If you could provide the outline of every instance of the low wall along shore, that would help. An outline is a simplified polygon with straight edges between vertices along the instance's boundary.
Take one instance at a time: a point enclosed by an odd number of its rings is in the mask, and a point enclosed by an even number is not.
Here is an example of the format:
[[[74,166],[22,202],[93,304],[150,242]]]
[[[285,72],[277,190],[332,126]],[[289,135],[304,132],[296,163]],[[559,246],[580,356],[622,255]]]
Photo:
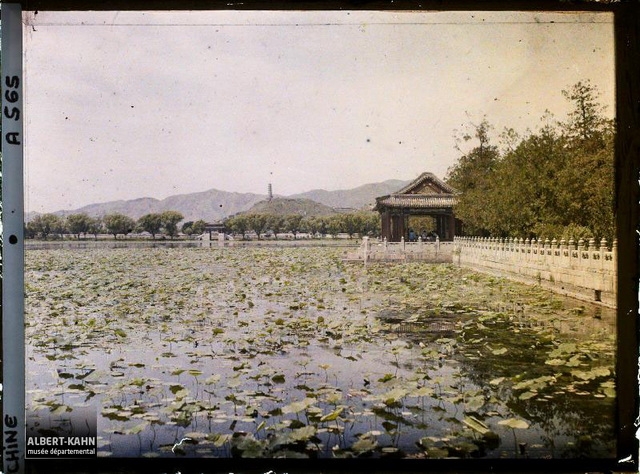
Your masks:
[[[374,241],[364,238],[361,247],[347,255],[347,260],[364,262],[379,261],[395,262],[420,261],[435,263],[452,263],[478,271],[508,278],[525,283],[540,285],[561,294],[615,308],[617,278],[616,263],[617,253],[616,242],[609,248],[606,241],[596,242],[592,239],[588,241],[562,241],[484,238],[472,237],[456,237],[454,242],[405,242],[393,243]]]
[[[616,287],[617,283],[616,260],[617,249],[615,240],[610,250],[605,240],[597,244],[593,239],[587,242],[581,240],[576,244],[572,241],[543,241],[515,239],[469,238],[456,238],[453,259],[454,264],[528,283],[539,284],[559,293],[588,301],[598,302],[609,307],[616,307]]]

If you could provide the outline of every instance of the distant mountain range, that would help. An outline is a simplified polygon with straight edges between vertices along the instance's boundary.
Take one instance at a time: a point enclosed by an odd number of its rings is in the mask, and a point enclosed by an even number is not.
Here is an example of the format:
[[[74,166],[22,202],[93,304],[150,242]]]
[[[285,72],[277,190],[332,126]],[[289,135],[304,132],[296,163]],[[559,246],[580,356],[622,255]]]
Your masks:
[[[396,179],[377,183],[366,184],[352,189],[346,190],[328,191],[320,189],[310,191],[294,195],[289,197],[309,199],[333,208],[347,208],[360,209],[375,204],[375,198],[395,192],[399,190],[412,181],[394,180]]]
[[[92,204],[73,210],[62,210],[53,213],[62,216],[79,213],[85,213],[95,218],[110,213],[120,213],[136,219],[148,213],[155,213],[167,210],[174,210],[182,213],[186,221],[193,221],[202,219],[208,222],[215,222],[240,212],[248,211],[262,201],[266,201],[268,196],[259,194],[229,192],[212,189],[207,191],[171,196],[161,200],[147,197],[130,200],[122,200]],[[375,198],[395,192],[409,183],[409,181],[395,180],[388,180],[383,182],[367,184],[348,190],[327,191],[319,189],[289,196],[285,200],[310,200],[324,206],[338,210],[349,208],[358,210],[372,206],[375,202]],[[29,213],[27,220],[35,217],[36,213]],[[317,208],[312,213],[324,212]],[[259,205],[254,209],[260,209]]]

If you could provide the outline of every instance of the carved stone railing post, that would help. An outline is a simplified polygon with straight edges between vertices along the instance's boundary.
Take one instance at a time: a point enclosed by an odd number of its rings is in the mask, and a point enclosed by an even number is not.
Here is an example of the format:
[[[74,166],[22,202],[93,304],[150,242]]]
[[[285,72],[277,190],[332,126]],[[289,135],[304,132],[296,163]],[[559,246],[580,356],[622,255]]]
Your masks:
[[[596,265],[595,259],[594,255],[596,250],[596,245],[595,240],[593,237],[589,239],[588,243],[588,247],[586,249],[585,248],[587,257],[590,260],[586,263],[591,267],[592,267]]]
[[[573,238],[570,238],[568,245],[568,251],[570,260],[570,264],[574,256],[575,244]]]
[[[363,253],[363,259],[365,264],[365,266],[369,257],[369,238],[370,237],[367,236],[363,237],[362,245]]]
[[[581,262],[583,258],[584,246],[584,239],[580,238],[578,242],[578,248],[577,246],[578,252],[578,258],[580,262]]]
[[[544,250],[545,256],[550,255],[551,255],[551,243],[549,239],[550,238],[546,238],[544,243],[544,247],[545,251]]]
[[[606,262],[606,254],[608,249],[607,240],[603,237],[600,242],[599,253],[600,267],[601,269],[605,268]]]

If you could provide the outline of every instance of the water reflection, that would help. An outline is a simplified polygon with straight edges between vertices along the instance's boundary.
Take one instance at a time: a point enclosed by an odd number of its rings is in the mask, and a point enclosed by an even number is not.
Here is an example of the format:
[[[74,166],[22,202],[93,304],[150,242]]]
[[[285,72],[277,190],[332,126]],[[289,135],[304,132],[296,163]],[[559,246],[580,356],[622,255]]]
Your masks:
[[[176,249],[172,251],[110,249],[108,255],[75,251],[31,252],[27,272],[33,283],[28,290],[28,403],[31,419],[44,419],[91,404],[99,407],[98,428],[102,456],[176,456],[174,444],[187,436],[191,441],[180,446],[180,454],[189,456],[314,457],[396,456],[407,457],[612,457],[614,448],[613,311],[578,306],[575,302],[527,296],[513,304],[508,291],[500,293],[480,277],[476,296],[467,285],[462,299],[456,296],[457,286],[437,288],[440,295],[447,291],[446,303],[435,305],[433,294],[403,290],[414,283],[402,274],[406,267],[364,268],[341,265],[336,248],[320,253],[315,249],[238,249],[223,252]],[[469,275],[454,266],[411,266],[422,283],[445,285]],[[108,284],[104,297],[94,294]],[[261,273],[254,266],[266,265]]]

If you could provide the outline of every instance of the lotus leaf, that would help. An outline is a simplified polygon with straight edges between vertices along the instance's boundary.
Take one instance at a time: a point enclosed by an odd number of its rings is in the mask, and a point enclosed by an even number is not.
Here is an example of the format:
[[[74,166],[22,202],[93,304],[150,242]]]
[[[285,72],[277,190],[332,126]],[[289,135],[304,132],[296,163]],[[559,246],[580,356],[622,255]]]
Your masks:
[[[529,428],[529,424],[525,421],[520,419],[511,418],[513,419],[502,420],[497,423],[500,425],[506,426],[513,429],[525,429]]]

